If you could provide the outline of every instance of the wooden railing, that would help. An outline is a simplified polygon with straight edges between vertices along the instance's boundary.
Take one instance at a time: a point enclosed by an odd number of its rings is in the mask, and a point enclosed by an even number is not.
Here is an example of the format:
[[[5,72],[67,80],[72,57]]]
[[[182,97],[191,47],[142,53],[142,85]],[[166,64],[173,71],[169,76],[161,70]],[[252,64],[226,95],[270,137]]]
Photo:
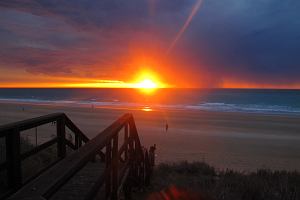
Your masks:
[[[6,180],[8,188],[7,187],[7,192],[0,191],[4,194],[0,194],[0,198],[18,189],[27,182],[36,177],[40,173],[50,167],[57,162],[65,158],[66,154],[66,147],[69,146],[70,148],[75,150],[81,147],[83,143],[90,141],[75,124],[63,113],[55,113],[48,115],[27,120],[17,122],[0,126],[0,138],[4,138],[5,143],[5,147],[4,151],[6,155],[6,159],[0,163],[0,172],[5,170],[7,171]],[[44,169],[26,181],[23,179],[22,168],[22,161],[30,157],[34,156],[38,153],[42,151],[55,144],[57,144],[57,158],[55,162],[48,166],[44,166]],[[48,123],[52,123],[52,125],[56,125],[56,136],[48,141],[38,145],[24,152],[21,152],[21,139],[22,135],[21,131],[23,131],[37,127]],[[72,131],[75,136],[74,144],[70,141],[66,139],[66,126]]]
[[[90,141],[84,135],[69,119],[65,114],[54,114],[1,127],[0,136],[7,138],[8,161],[3,166],[10,170],[9,177],[13,179],[12,185],[21,187],[20,165],[20,161],[22,157],[19,153],[19,131],[53,121],[57,121],[57,137],[54,141],[57,143],[58,157],[65,158],[53,166],[25,185],[23,185],[19,191],[10,197],[10,199],[47,199],[51,197],[64,185],[80,170],[89,162],[94,159],[96,155],[100,155],[104,162],[106,167],[103,173],[99,175],[97,181],[91,186],[87,186],[91,189],[85,196],[86,200],[95,198],[96,195],[98,199],[110,199],[114,200],[118,199],[121,192],[125,198],[130,199],[131,187],[141,187],[149,183],[155,159],[154,155],[155,149],[155,145],[151,147],[149,151],[141,146],[133,116],[130,114],[126,114],[120,118]],[[65,125],[74,131],[76,137],[74,146],[68,143],[65,137]],[[66,145],[78,149],[66,157]],[[84,146],[80,147],[82,141],[87,142]],[[99,196],[100,189],[104,191]],[[124,137],[120,137],[123,132]],[[30,155],[34,153],[27,153]]]

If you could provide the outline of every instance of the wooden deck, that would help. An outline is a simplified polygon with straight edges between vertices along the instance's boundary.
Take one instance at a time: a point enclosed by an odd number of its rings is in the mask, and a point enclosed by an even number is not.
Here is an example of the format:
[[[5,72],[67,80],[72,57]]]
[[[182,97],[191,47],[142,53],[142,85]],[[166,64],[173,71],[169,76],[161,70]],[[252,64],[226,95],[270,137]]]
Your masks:
[[[98,159],[94,162],[89,162],[64,185],[49,199],[52,200],[85,200],[86,196],[86,195],[89,191],[92,185],[94,185],[101,174],[103,174],[105,170],[105,163],[104,163],[100,161],[102,160]]]
[[[7,170],[7,174],[8,191],[0,195],[0,199],[20,200],[24,199],[37,199],[42,200],[49,199],[53,200],[68,199],[76,200],[105,199],[117,200],[121,196],[125,199],[129,199],[132,187],[142,187],[148,185],[152,174],[152,169],[154,165],[154,159],[155,145],[148,150],[141,145],[133,116],[130,114],[125,114],[91,140],[63,113],[57,113],[6,125],[0,127],[0,138],[5,138],[6,154],[6,160],[0,166],[0,170]],[[20,132],[25,130],[43,125],[49,123],[55,123],[57,131],[56,137],[26,152],[20,152]],[[43,172],[38,172],[33,178],[28,181],[24,181],[22,171],[22,160],[33,156],[49,147],[55,145],[57,154],[57,161],[53,163],[49,166],[45,166]],[[66,138],[66,127],[73,132],[74,141],[71,141]],[[67,147],[74,150],[71,154],[67,151]]]

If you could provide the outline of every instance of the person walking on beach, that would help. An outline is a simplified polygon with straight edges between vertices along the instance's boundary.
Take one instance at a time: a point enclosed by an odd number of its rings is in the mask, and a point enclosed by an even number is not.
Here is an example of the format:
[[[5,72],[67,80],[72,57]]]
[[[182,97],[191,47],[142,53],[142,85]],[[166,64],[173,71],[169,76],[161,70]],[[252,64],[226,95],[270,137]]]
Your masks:
[[[169,123],[166,123],[165,128],[166,132],[167,132],[169,127],[168,124]]]

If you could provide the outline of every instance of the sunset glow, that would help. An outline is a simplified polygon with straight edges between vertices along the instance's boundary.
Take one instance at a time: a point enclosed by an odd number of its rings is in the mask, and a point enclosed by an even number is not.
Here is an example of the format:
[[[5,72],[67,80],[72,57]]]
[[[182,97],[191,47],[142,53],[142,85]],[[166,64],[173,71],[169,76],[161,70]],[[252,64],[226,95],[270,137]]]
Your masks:
[[[52,4],[50,0],[38,6],[34,0],[27,0],[25,5],[16,1],[4,0],[5,3],[0,4],[0,27],[4,31],[0,31],[0,88],[136,88],[257,88],[300,89],[300,78],[299,57],[297,53],[300,43],[299,37],[300,30],[296,25],[299,18],[299,9],[291,3],[279,2],[287,5],[278,7],[287,9],[280,12],[270,3],[250,3],[245,0],[235,3],[231,2],[222,4],[215,0],[211,4],[201,0],[186,1],[158,0],[115,2],[100,3],[103,1],[92,0],[88,2],[79,0],[75,5],[65,0],[60,4]],[[287,19],[284,29],[282,32],[282,19]],[[253,10],[259,10],[262,12],[249,12]],[[273,12],[275,16],[268,15]],[[224,24],[228,25],[224,30]]]
[[[148,89],[152,89],[157,88],[157,84],[155,83],[150,79],[146,79],[141,82],[137,84],[138,89],[139,88]]]

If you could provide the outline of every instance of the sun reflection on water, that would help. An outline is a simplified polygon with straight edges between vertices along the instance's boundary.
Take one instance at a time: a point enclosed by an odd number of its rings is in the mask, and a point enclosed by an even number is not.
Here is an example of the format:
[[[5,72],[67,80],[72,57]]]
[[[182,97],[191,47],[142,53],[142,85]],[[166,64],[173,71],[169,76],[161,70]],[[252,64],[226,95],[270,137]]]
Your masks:
[[[154,110],[149,106],[145,106],[141,108],[142,111],[149,112]]]

